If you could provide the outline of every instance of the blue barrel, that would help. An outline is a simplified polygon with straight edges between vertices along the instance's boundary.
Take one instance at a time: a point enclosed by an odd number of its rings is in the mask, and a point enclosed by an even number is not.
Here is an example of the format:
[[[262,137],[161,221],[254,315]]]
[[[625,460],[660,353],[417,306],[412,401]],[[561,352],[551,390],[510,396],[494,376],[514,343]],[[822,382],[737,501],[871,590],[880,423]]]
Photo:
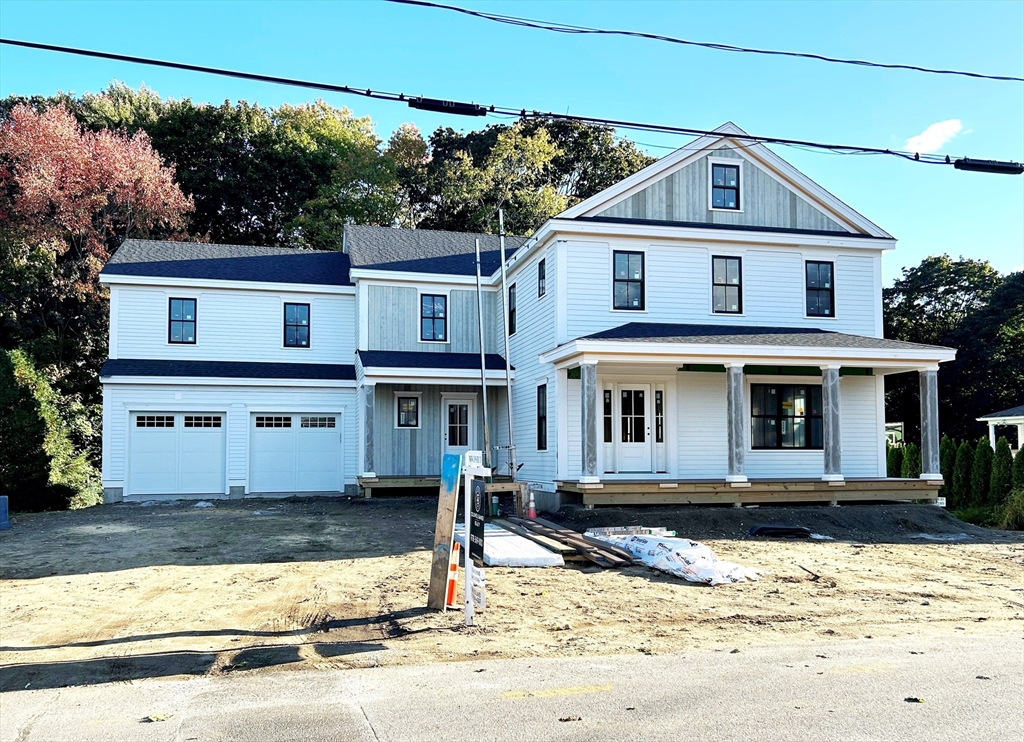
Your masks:
[[[0,496],[0,530],[6,530],[11,528],[11,523],[9,518],[8,501],[8,496]]]

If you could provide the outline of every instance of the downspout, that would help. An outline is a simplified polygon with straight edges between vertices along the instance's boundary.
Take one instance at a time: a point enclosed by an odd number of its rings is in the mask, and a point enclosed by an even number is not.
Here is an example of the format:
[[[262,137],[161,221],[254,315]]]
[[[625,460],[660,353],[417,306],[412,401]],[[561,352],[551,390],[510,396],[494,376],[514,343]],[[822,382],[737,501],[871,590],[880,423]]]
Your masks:
[[[480,369],[481,375],[484,446],[483,456],[485,468],[490,468],[491,453],[488,420],[486,374],[486,363],[484,339],[484,327],[482,294],[481,271],[480,244],[479,237],[475,241],[476,263],[476,278],[478,306],[478,320],[480,355]]]
[[[512,407],[512,385],[510,373],[510,346],[508,319],[508,294],[506,265],[505,234],[503,220],[503,210],[499,209],[498,213],[499,225],[499,236],[501,255],[502,307],[502,318],[505,366],[505,376],[507,399],[507,413],[509,444],[508,451],[511,481],[516,481],[517,475],[517,470],[514,437]]]

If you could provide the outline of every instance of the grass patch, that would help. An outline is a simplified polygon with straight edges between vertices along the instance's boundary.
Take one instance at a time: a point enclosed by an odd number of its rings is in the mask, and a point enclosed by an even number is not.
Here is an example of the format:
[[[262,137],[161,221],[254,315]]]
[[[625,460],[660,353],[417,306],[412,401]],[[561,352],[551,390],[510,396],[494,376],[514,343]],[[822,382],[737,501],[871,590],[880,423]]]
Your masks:
[[[951,511],[953,516],[962,521],[984,527],[1020,531],[1024,530],[1024,490],[1015,490],[1001,505],[980,505],[956,509]]]

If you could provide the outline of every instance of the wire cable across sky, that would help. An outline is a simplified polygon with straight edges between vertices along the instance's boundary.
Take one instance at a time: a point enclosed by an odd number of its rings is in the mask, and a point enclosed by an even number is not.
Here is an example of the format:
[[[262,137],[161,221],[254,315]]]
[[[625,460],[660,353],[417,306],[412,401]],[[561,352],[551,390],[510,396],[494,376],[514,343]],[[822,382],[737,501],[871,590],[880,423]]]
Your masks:
[[[884,63],[862,60],[833,57],[814,53],[753,48],[713,42],[701,42],[663,35],[637,31],[604,29],[498,14],[423,0],[384,0],[391,3],[451,11],[482,19],[505,24],[565,34],[624,36],[729,52],[802,58],[831,63],[877,68],[912,71],[933,74],[958,76],[997,81],[1024,82],[1024,77],[996,75],[965,71],[932,68],[906,64]]]

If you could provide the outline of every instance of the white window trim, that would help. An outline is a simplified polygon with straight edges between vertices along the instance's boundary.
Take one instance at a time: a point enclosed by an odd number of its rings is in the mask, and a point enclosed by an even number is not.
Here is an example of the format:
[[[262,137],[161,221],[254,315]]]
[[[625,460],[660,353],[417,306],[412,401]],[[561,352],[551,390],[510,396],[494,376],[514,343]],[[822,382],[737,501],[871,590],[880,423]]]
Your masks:
[[[393,414],[393,425],[395,430],[418,430],[422,428],[422,391],[394,391]],[[410,398],[413,397],[417,399],[417,426],[401,426],[398,424],[399,414],[399,398]]]
[[[550,392],[551,388],[549,377],[544,377],[536,379],[533,398],[534,424],[534,453],[547,454],[552,450],[551,445],[551,413],[552,401]],[[539,422],[538,415],[539,409],[537,397],[540,387],[545,387],[545,416],[544,421],[546,429],[545,434],[545,448],[541,449],[536,447],[538,434]]]
[[[549,295],[548,286],[548,271],[547,256],[542,254],[537,261],[537,266],[535,278],[535,283],[537,287],[537,299],[542,300]],[[539,265],[543,262],[545,266],[545,277],[544,292],[540,293]]]
[[[296,350],[301,351],[313,349],[313,337],[312,333],[313,317],[313,306],[314,302],[311,300],[300,300],[296,299],[282,298],[280,306],[281,316],[281,348],[289,351]],[[285,321],[286,313],[285,304],[304,304],[308,306],[309,310],[309,342],[307,346],[289,346],[285,345]]]
[[[439,290],[435,290],[427,288],[419,288],[417,293],[416,312],[415,316],[416,322],[416,331],[417,341],[422,344],[449,345],[451,342],[451,302],[450,295],[451,289],[447,288]],[[446,339],[442,341],[440,340],[422,340],[422,295],[440,296],[442,295],[446,297],[446,312],[445,323]]]
[[[519,308],[520,298],[516,280],[508,284],[505,301],[505,310],[506,316],[505,321],[506,329],[510,338],[517,334],[519,322]],[[516,326],[513,330],[511,326],[511,300],[513,292],[515,294],[516,302],[515,310],[516,312]]]
[[[649,262],[647,245],[635,247],[609,244],[609,277],[608,292],[609,310],[614,313],[633,315],[649,314],[648,290]],[[615,280],[614,257],[615,252],[638,253],[643,253],[643,276],[642,280],[643,288],[643,309],[622,309],[614,307],[614,284]]]
[[[707,257],[708,272],[707,277],[708,305],[708,314],[713,317],[747,317],[745,299],[746,277],[744,263],[747,251],[713,250],[708,250]],[[740,313],[724,312],[715,312],[714,307],[714,273],[713,262],[715,257],[740,258],[740,302],[742,309]],[[806,297],[804,297],[805,308],[806,312]]]
[[[174,291],[164,291],[165,319],[163,328],[164,336],[164,343],[165,347],[178,347],[193,348],[199,346],[199,328],[198,317],[199,313],[201,292],[196,292],[194,296],[182,295],[186,292]],[[170,322],[172,321],[170,315],[171,311],[170,302],[172,298],[175,299],[194,299],[195,303],[195,342],[191,343],[186,343],[182,342],[174,343],[170,341]]]
[[[836,261],[834,257],[828,259],[803,256],[803,274],[802,278],[803,288],[803,296],[804,318],[811,321],[838,321],[837,300]],[[807,314],[807,277],[806,266],[808,262],[829,262],[832,266],[832,306],[833,312],[832,316],[812,315]]]
[[[707,183],[708,211],[727,213],[743,213],[745,202],[743,191],[744,179],[744,160],[739,158],[725,158],[712,156],[707,156]],[[739,185],[738,189],[739,209],[717,208],[713,206],[713,164],[733,166],[739,168]]]

